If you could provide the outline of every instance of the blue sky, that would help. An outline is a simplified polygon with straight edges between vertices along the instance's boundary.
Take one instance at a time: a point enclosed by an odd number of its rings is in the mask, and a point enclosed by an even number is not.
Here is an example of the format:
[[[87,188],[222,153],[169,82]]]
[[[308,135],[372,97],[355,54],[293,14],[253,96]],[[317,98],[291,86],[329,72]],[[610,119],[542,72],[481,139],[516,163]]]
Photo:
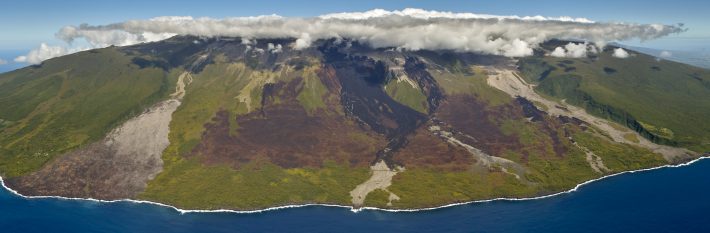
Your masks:
[[[86,23],[97,25],[119,22],[131,19],[144,19],[160,16],[204,16],[218,18],[233,16],[250,16],[268,14],[304,17],[336,12],[363,11],[378,8],[393,10],[410,7],[431,10],[480,13],[485,14],[530,16],[535,15],[584,17],[596,21],[675,24],[684,23],[689,30],[679,35],[644,43],[625,42],[629,44],[661,49],[680,50],[710,49],[710,19],[707,15],[710,10],[710,1],[690,0],[661,1],[655,0],[638,1],[608,0],[588,1],[584,2],[565,0],[519,1],[501,0],[449,1],[373,1],[369,0],[347,1],[324,0],[310,1],[280,1],[270,0],[248,1],[221,1],[209,0],[187,1],[147,1],[125,0],[121,1],[75,0],[58,1],[13,0],[0,2],[0,50],[7,54],[9,50],[29,50],[44,42],[51,44],[63,44],[53,36],[62,26]]]

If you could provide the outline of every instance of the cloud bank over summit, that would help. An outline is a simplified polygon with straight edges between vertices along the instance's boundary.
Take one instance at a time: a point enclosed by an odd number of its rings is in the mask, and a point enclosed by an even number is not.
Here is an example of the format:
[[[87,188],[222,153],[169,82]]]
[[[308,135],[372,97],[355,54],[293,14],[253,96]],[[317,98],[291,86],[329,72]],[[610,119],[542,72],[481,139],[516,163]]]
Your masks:
[[[172,16],[155,18],[144,20],[131,20],[115,24],[67,26],[57,32],[55,36],[70,45],[73,41],[84,39],[94,48],[116,45],[121,46],[161,40],[176,35],[188,35],[212,37],[219,36],[240,37],[253,39],[268,38],[296,38],[296,42],[290,45],[293,49],[302,49],[308,47],[314,40],[334,38],[348,38],[377,47],[395,47],[411,50],[429,49],[434,50],[442,49],[466,52],[475,52],[513,57],[531,56],[534,49],[541,43],[551,39],[570,39],[587,41],[602,45],[612,41],[621,41],[634,39],[649,40],[684,31],[681,25],[673,25],[595,22],[584,18],[530,16],[525,17],[431,11],[419,9],[408,9],[391,11],[376,9],[363,12],[352,12],[328,14],[309,18],[294,18],[271,15],[217,19],[211,18],[177,17]],[[53,48],[45,45],[31,52],[23,60],[30,63],[37,63],[50,57],[41,54],[64,55],[55,51],[50,53],[40,50]],[[63,48],[64,54],[81,50],[76,48]]]

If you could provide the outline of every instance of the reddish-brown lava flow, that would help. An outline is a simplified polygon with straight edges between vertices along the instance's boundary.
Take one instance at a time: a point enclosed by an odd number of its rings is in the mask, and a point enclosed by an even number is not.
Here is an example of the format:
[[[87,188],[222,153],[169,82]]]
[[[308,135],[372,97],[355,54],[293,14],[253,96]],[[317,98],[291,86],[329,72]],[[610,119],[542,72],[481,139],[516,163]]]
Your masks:
[[[321,81],[326,87],[331,94],[329,95],[337,97],[340,96],[342,87],[336,75],[336,70],[331,66],[324,66],[320,69],[319,69],[317,73]],[[339,99],[338,102],[334,102],[334,103],[339,104]]]
[[[506,119],[523,120],[528,117],[536,127],[547,135],[539,138],[539,140],[549,141],[552,146],[554,154],[559,157],[563,156],[569,149],[569,143],[562,137],[565,132],[556,129],[562,129],[564,122],[560,119],[550,117],[537,109],[528,101],[522,100],[515,101],[501,106],[491,107],[477,100],[475,96],[465,95],[453,95],[446,98],[435,115],[453,130],[472,137],[456,136],[456,138],[493,156],[501,156],[505,150],[513,151],[521,155],[520,161],[525,162],[533,150],[543,155],[549,154],[544,143],[537,143],[533,145],[523,145],[519,140],[517,135],[507,135],[500,131],[500,123]]]
[[[91,144],[82,149],[67,154],[51,162],[40,170],[29,175],[6,180],[7,185],[21,193],[27,195],[61,196],[68,197],[95,198],[106,200],[110,200],[134,197],[144,189],[144,185],[136,185],[137,181],[140,184],[145,177],[135,176],[147,167],[156,166],[154,160],[146,163],[116,156],[116,152],[105,146],[102,141]]]
[[[386,144],[385,138],[379,134],[368,132],[348,118],[339,114],[334,108],[321,109],[309,115],[296,99],[301,80],[296,78],[288,83],[278,83],[269,87],[269,97],[264,98],[262,111],[257,111],[235,118],[238,126],[236,132],[229,132],[230,128],[229,113],[223,110],[217,113],[212,122],[206,125],[206,130],[203,134],[201,143],[193,150],[193,154],[198,156],[209,164],[230,164],[237,168],[251,161],[262,159],[266,159],[275,164],[284,168],[307,167],[321,167],[324,161],[330,160],[355,166],[367,167],[373,159],[376,152]],[[362,136],[352,136],[358,133]],[[274,101],[278,98],[279,102]]]
[[[406,146],[398,151],[394,156],[394,161],[404,165],[408,168],[432,168],[447,171],[462,171],[470,169],[471,165],[475,163],[474,159],[468,151],[461,147],[447,142],[436,136],[423,127],[421,127],[412,135],[408,138],[409,142]]]
[[[252,161],[266,160],[285,168],[322,166],[324,161],[330,160],[355,166],[365,167],[378,158],[407,167],[418,167],[448,170],[466,170],[474,163],[472,156],[463,148],[451,144],[427,131],[427,124],[421,124],[424,119],[414,118],[415,112],[392,101],[375,86],[366,82],[368,75],[375,75],[370,66],[359,67],[353,64],[340,66],[324,64],[318,72],[318,76],[329,92],[323,97],[327,107],[308,113],[296,99],[302,87],[302,79],[298,78],[267,85],[262,89],[262,108],[242,116],[235,116],[226,110],[218,112],[211,123],[206,124],[201,142],[193,150],[191,154],[200,158],[207,164],[229,164],[236,168]],[[545,142],[538,145],[523,145],[516,135],[507,135],[500,131],[502,120],[507,119],[522,120],[529,117],[537,127],[548,135],[543,139],[552,142],[555,155],[562,156],[567,149],[557,130],[564,122],[548,117],[527,101],[521,100],[494,107],[480,101],[473,95],[453,95],[440,99],[434,99],[429,102],[440,104],[431,116],[415,115],[421,118],[434,117],[441,120],[447,131],[455,132],[456,139],[482,150],[490,155],[501,156],[507,150],[523,155],[516,160],[525,162],[531,150],[548,154]],[[416,63],[407,69],[421,83],[428,84],[427,74],[418,71]],[[381,156],[383,148],[393,148],[392,161],[386,156]],[[338,61],[344,63],[370,64],[364,61]],[[438,90],[435,84],[430,84],[429,89]],[[401,131],[401,139],[392,135]],[[237,127],[230,126],[230,122],[236,122]],[[413,128],[409,134],[405,127]],[[394,147],[392,141],[401,143]]]
[[[552,142],[553,150],[558,157],[562,157],[568,152],[568,143],[564,143],[564,137],[568,137],[568,129],[563,126],[564,124],[568,122],[575,125],[579,125],[581,121],[575,118],[568,121],[560,117],[556,118],[550,116],[546,113],[536,108],[532,102],[522,97],[517,97],[515,102],[520,108],[524,114],[525,117],[538,124],[539,129],[547,134]],[[562,138],[558,131],[559,129],[563,129]]]
[[[522,147],[516,136],[512,135],[506,135],[501,132],[498,125],[495,124],[494,118],[514,116],[519,113],[511,106],[506,105],[502,107],[496,108],[494,112],[483,103],[477,101],[475,97],[466,95],[453,95],[448,97],[441,105],[436,115],[437,117],[457,131],[472,137],[456,137],[461,141],[482,150],[488,154],[496,156],[502,154],[503,150],[516,150]]]
[[[340,100],[343,84],[338,78],[337,70],[326,65],[319,72],[319,77],[329,91],[325,98],[327,107],[309,114],[297,101],[296,97],[302,87],[300,78],[265,86],[263,90],[262,109],[235,118],[236,131],[230,133],[230,117],[235,117],[225,110],[218,112],[211,123],[206,124],[201,143],[192,152],[193,156],[198,156],[207,164],[230,164],[236,168],[255,160],[266,160],[285,168],[322,166],[324,161],[330,160],[355,166],[365,167],[372,162],[379,150],[388,145],[386,136],[344,114]],[[500,122],[504,119],[518,119],[531,118],[534,124],[549,136],[556,154],[560,156],[566,152],[566,144],[560,141],[557,129],[564,122],[546,116],[523,100],[495,107],[491,107],[470,95],[454,95],[446,97],[434,115],[452,132],[458,132],[456,138],[491,155],[500,156],[507,150],[517,152],[523,156],[519,159],[525,162],[531,150],[546,151],[545,144],[523,146],[516,135],[506,135],[500,131]],[[417,167],[459,171],[467,169],[474,163],[472,156],[463,148],[453,145],[430,133],[424,124],[406,137],[407,143],[394,153],[393,162],[408,167]],[[378,117],[380,126],[396,128],[398,123],[388,118],[372,114]]]

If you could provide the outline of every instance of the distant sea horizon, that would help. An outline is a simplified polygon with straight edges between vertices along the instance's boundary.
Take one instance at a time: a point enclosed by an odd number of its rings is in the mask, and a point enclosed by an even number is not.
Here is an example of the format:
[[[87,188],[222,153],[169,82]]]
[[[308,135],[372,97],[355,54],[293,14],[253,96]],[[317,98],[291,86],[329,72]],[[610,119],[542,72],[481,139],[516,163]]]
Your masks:
[[[28,53],[28,50],[14,49],[12,50],[0,50],[0,59],[4,60],[7,64],[0,64],[0,73],[4,73],[10,71],[22,68],[28,65],[29,64],[16,62],[13,60],[17,57]]]

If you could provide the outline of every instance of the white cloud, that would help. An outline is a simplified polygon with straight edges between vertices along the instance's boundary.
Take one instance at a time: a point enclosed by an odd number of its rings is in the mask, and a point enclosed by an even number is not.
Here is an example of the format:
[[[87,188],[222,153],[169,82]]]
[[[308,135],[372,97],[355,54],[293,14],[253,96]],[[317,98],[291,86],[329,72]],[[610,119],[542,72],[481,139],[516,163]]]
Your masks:
[[[247,38],[241,38],[241,44],[248,45],[256,44],[257,43],[256,40],[252,41]]]
[[[3,59],[0,59],[0,65],[3,65],[8,64],[8,61]]]
[[[595,22],[585,18],[574,18],[566,16],[558,17],[528,16],[523,17],[517,16],[501,16],[484,14],[464,13],[443,12],[437,11],[430,11],[421,9],[407,8],[401,11],[388,11],[381,9],[376,9],[364,12],[348,12],[328,14],[320,16],[318,17],[322,19],[341,19],[360,20],[372,18],[376,18],[396,16],[403,16],[421,19],[443,18],[458,19],[488,19],[507,20],[505,19],[540,21],[552,20],[566,22],[591,23]]]
[[[282,46],[281,44],[277,44],[275,45],[272,43],[268,43],[267,46],[267,50],[271,52],[272,53],[278,53],[282,52]]]
[[[312,43],[310,35],[307,33],[302,33],[300,37],[296,40],[294,47],[294,49],[300,50],[301,49],[307,48]]]
[[[85,50],[88,48],[68,48],[61,46],[50,46],[45,43],[41,43],[39,47],[35,49],[30,51],[27,55],[19,56],[14,59],[15,62],[27,63],[32,64],[38,64],[45,60],[55,57],[61,56]]]
[[[586,42],[582,43],[577,43],[571,42],[563,47],[557,47],[548,55],[555,57],[560,57],[579,58],[586,57],[588,53],[597,53],[597,47]]]
[[[613,50],[613,57],[622,58],[627,58],[629,57],[629,53],[625,50],[622,48],[617,48]]]
[[[672,53],[668,51],[661,51],[659,55],[661,57],[665,58],[672,57]]]
[[[564,48],[560,47],[556,47],[550,54],[550,56],[557,57],[566,57],[566,52]]]
[[[586,57],[587,55],[588,45],[585,41],[585,43],[568,43],[565,47],[566,51],[567,49],[567,55],[568,57],[577,58]]]
[[[76,38],[83,38],[95,48],[106,47],[111,45],[122,46],[130,45],[147,42],[163,40],[176,35],[175,33],[160,32],[156,33],[147,31],[143,32],[133,33],[118,29],[100,30],[81,30],[81,27],[87,25],[82,25],[79,27],[67,26],[60,29],[60,31],[55,34],[56,37],[69,43],[73,42]],[[168,22],[166,21],[159,20],[155,22]],[[177,21],[183,18],[175,18]]]
[[[510,57],[517,57],[528,56],[533,54],[533,50],[527,42],[521,40],[517,38],[513,40],[511,44],[505,44],[498,50],[502,52],[502,55]]]
[[[296,38],[295,44],[288,45],[296,50],[306,48],[317,39],[348,38],[377,47],[393,47],[410,50],[430,49],[434,50],[441,49],[484,53],[514,57],[531,55],[533,50],[541,43],[551,39],[572,39],[594,42],[599,45],[612,41],[634,39],[647,40],[685,31],[679,26],[651,24],[615,23],[602,23],[583,18],[530,16],[500,16],[483,14],[430,11],[419,9],[409,9],[391,11],[376,9],[371,11],[328,14],[310,18],[295,17],[291,18],[272,15],[249,17],[236,17],[220,19],[184,17],[159,17],[146,20],[131,20],[119,23],[104,25],[81,25],[64,27],[56,33],[57,37],[69,43],[78,39],[84,39],[94,48],[116,45],[120,46],[160,40],[176,35],[215,36],[226,36],[248,38],[242,42],[250,43],[249,39],[274,38]],[[567,50],[572,55],[578,55],[583,52],[577,50]]]

